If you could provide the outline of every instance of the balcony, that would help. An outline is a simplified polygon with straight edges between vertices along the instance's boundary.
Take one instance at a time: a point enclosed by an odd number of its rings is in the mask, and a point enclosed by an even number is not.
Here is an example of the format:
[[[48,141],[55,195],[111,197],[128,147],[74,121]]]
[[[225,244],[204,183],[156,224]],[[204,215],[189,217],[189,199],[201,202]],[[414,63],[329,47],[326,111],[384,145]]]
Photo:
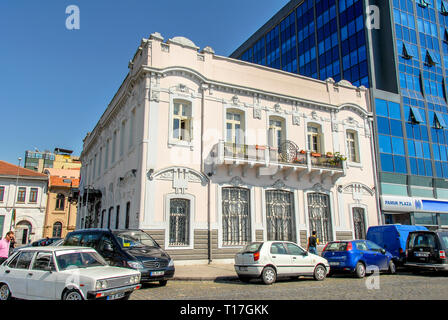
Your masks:
[[[346,175],[346,170],[345,161],[338,158],[330,154],[315,154],[308,151],[300,150],[294,142],[288,141],[284,141],[279,149],[267,146],[236,144],[226,142],[222,140],[215,147],[215,153],[216,159],[214,172],[217,166],[227,166],[229,176],[231,176],[233,168],[241,167],[243,176],[247,175],[247,170],[251,168],[255,168],[257,177],[264,176],[270,176],[273,180],[276,175],[281,174],[286,181],[291,175],[296,174],[299,180],[308,175],[310,182],[319,177],[322,183],[327,177],[331,178],[333,183],[340,177]]]

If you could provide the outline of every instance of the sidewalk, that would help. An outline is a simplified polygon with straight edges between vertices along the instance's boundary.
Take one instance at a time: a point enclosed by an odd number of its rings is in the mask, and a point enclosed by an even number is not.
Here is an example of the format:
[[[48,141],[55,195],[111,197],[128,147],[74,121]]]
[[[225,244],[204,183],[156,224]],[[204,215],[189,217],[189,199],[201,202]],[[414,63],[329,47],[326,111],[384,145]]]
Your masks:
[[[173,280],[192,281],[201,281],[230,280],[234,280],[238,279],[237,275],[234,269],[234,264],[199,264],[197,265],[185,265],[175,266],[175,272]]]

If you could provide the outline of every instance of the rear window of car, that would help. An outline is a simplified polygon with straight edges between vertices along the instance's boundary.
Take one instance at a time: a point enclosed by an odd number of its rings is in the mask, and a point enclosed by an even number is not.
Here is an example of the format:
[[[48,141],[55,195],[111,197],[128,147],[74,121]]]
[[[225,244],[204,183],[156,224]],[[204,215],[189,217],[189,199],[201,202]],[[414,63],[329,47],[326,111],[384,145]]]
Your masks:
[[[409,244],[409,249],[420,248],[425,248],[429,247],[434,248],[436,247],[436,239],[435,234],[431,233],[411,233],[409,237],[408,246]]]
[[[347,243],[348,242],[332,242],[334,243],[330,243],[326,246],[325,251],[346,251]]]
[[[245,253],[254,253],[260,250],[261,248],[263,243],[252,243],[248,245],[240,252]]]

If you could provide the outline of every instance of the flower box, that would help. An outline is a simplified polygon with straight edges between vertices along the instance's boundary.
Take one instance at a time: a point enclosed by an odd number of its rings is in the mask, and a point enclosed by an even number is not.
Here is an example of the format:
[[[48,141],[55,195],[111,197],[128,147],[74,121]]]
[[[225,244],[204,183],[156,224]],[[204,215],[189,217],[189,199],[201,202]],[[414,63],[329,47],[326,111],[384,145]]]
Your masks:
[[[256,147],[256,150],[264,150],[267,148],[264,146],[258,145],[254,146]]]
[[[307,152],[305,150],[301,150],[299,151],[301,154],[305,154]]]
[[[316,157],[321,157],[321,154],[319,153],[311,153],[311,156]]]

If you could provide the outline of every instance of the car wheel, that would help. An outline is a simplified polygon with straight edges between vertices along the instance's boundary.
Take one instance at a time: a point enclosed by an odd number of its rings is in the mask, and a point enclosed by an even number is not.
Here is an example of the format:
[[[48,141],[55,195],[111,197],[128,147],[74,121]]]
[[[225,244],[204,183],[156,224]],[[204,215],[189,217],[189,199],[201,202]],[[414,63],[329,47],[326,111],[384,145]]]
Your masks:
[[[262,279],[265,284],[270,285],[276,281],[276,274],[275,270],[271,267],[265,267],[263,270],[262,275]]]
[[[159,280],[159,285],[162,286],[166,286],[167,284],[167,280],[161,280],[160,282]]]
[[[366,274],[366,270],[364,264],[362,262],[358,262],[355,269],[355,275],[359,278],[364,278]]]
[[[11,293],[7,284],[2,284],[0,287],[0,300],[9,300],[11,297]]]
[[[250,282],[250,277],[244,276],[238,276],[238,277],[241,282],[248,283]]]
[[[396,272],[396,266],[393,260],[390,260],[389,265],[389,266],[388,270],[389,274],[395,274]]]
[[[327,272],[325,267],[322,265],[317,265],[314,271],[314,279],[318,281],[321,281],[325,279],[326,275]]]
[[[73,289],[65,292],[63,296],[63,300],[83,300],[83,298],[81,294],[77,290]]]

